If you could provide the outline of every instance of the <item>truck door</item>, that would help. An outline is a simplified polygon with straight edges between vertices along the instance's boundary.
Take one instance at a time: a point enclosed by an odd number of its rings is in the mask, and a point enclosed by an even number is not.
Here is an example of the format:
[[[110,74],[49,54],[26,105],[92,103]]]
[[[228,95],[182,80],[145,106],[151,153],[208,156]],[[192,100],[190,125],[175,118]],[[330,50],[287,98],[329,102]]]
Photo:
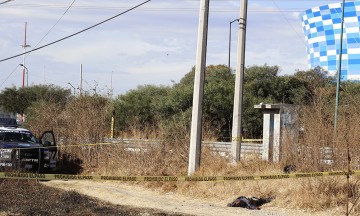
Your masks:
[[[53,131],[45,131],[42,135],[40,139],[40,143],[46,148],[49,150],[49,154],[50,166],[49,168],[54,168],[56,167],[57,157],[57,147],[55,137]]]

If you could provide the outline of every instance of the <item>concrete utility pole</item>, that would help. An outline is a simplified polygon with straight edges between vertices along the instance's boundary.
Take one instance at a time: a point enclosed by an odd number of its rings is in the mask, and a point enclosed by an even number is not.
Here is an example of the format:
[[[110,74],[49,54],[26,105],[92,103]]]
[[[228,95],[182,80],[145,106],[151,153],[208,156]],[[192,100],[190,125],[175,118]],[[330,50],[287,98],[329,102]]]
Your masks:
[[[190,175],[196,171],[200,165],[201,146],[202,134],[202,105],[203,99],[204,83],[206,63],[206,52],[207,42],[208,24],[209,4],[209,0],[200,0],[200,6],[199,25],[198,29],[197,50],[194,83],[193,102],[192,117],[191,132],[189,158],[188,175]]]
[[[238,46],[237,57],[238,61],[236,69],[235,87],[234,98],[233,118],[232,133],[232,145],[231,149],[234,162],[239,161],[240,159],[242,135],[242,124],[243,102],[243,86],[245,63],[245,54],[246,34],[247,12],[247,4],[248,0],[241,0],[240,10],[239,27]]]

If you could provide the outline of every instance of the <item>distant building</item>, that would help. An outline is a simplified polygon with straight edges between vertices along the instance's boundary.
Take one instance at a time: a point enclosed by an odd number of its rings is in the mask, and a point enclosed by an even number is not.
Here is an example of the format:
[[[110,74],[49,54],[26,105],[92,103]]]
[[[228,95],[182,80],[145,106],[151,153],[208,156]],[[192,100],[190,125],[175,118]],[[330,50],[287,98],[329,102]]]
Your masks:
[[[330,72],[335,74],[338,69],[341,32],[342,3],[336,3],[315,7],[307,10],[300,15],[306,42],[309,67],[312,68],[319,66]],[[342,53],[342,57],[341,80],[360,80],[360,31],[359,27],[360,15],[360,1],[353,1],[345,3]]]

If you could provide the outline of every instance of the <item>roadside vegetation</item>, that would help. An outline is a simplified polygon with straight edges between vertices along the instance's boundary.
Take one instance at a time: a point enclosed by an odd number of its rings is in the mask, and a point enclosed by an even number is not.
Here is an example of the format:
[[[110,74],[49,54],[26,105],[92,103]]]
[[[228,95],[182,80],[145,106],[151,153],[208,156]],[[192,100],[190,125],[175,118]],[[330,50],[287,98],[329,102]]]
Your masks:
[[[177,176],[187,175],[194,71],[193,69],[178,82],[170,86],[157,86],[151,85],[141,86],[113,99],[99,95],[84,95],[72,96],[70,91],[51,86],[32,87],[21,89],[12,88],[6,89],[0,93],[0,105],[9,111],[23,113],[27,116],[24,126],[39,134],[43,131],[51,129],[55,131],[60,147],[61,170],[70,173],[105,175],[132,175]],[[307,71],[298,71],[293,75],[280,76],[280,69],[276,66],[249,66],[245,72],[245,84],[243,128],[245,138],[262,138],[262,111],[253,108],[256,103],[283,103],[299,105],[299,140],[285,140],[280,163],[270,163],[263,161],[256,155],[249,156],[234,165],[230,162],[230,158],[203,148],[201,158],[201,168],[194,174],[200,176],[227,176],[273,174],[281,173],[285,165],[295,165],[298,172],[347,171],[349,166],[350,170],[360,170],[360,157],[358,146],[360,123],[360,113],[358,107],[360,100],[360,82],[342,82],[341,88],[338,127],[334,132],[334,118],[336,81],[320,68]],[[344,214],[348,198],[353,212],[360,213],[359,202],[359,177],[351,175],[349,185],[345,176],[332,177],[308,178],[303,179],[219,182],[189,182],[167,183],[158,182],[142,183],[149,187],[159,188],[166,192],[172,191],[194,197],[231,202],[235,198],[239,196],[275,197],[275,200],[267,205],[288,208],[304,209],[314,211],[334,210],[334,215]],[[223,65],[207,66],[204,94],[203,127],[203,140],[222,141],[231,141],[231,131],[234,88],[234,73]],[[103,144],[110,135],[110,128],[113,111],[115,111],[115,138],[155,139],[160,141],[159,145],[145,144],[146,151],[127,151],[123,143],[108,145]],[[332,161],[327,161],[320,147],[331,147],[335,150],[331,154]],[[32,96],[19,97],[29,91]],[[15,100],[26,100],[21,103]],[[350,152],[350,163],[347,157]]]

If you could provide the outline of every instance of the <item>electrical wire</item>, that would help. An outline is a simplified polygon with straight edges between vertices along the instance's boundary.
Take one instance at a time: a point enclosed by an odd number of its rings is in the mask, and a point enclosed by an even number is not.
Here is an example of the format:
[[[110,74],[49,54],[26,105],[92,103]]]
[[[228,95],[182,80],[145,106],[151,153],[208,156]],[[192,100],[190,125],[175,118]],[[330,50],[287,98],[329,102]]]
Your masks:
[[[68,7],[62,15],[56,22],[47,32],[34,47],[33,49],[35,49],[45,38],[52,30],[61,20],[66,14],[73,5],[74,4],[76,0],[73,0],[73,1]],[[25,60],[31,53],[32,52],[28,53],[25,57]]]
[[[141,11],[156,11],[171,12],[175,11],[180,12],[198,12],[198,8],[193,8],[189,7],[185,8],[173,7],[175,8],[169,7],[153,7],[149,8],[142,8],[138,10]],[[309,8],[288,8],[286,9],[281,10],[267,9],[268,10],[260,9],[248,9],[248,12],[255,13],[269,13],[290,12],[300,12],[304,11]],[[122,10],[127,8],[125,7],[100,7],[80,6],[76,6],[78,7],[73,7],[77,9],[98,10],[100,9],[103,10]],[[240,11],[237,9],[215,8],[210,8],[211,13],[212,12],[227,12],[231,13]],[[42,6],[45,8],[64,8],[61,6]]]
[[[198,11],[198,7],[190,8],[192,7],[186,8],[178,8],[180,7],[172,8],[173,7],[149,8],[145,7],[138,10],[147,11]],[[55,8],[62,8],[66,6],[59,4],[18,4],[16,5],[12,5],[12,7],[34,7]],[[79,9],[86,9],[95,10],[102,9],[113,10],[117,10],[124,9],[125,7],[103,6],[85,6],[79,5],[74,7],[74,8]],[[214,8],[209,9],[213,12],[238,12],[238,9],[230,10],[228,9]],[[282,11],[287,12],[298,12],[308,9],[306,8],[295,8],[291,9],[292,8],[285,10]],[[268,10],[251,10],[250,8],[249,12],[278,12],[280,11]],[[213,0],[211,1],[225,2],[223,1],[232,2],[238,2],[238,0]],[[313,0],[292,0],[292,2],[313,2]],[[326,1],[317,1],[320,2],[336,2],[340,0],[328,0]],[[260,2],[264,1],[268,2],[268,0],[252,0],[256,2]],[[179,0],[181,1],[185,1],[189,2],[194,1],[200,1],[198,0]],[[278,2],[284,2],[289,0],[275,0]]]
[[[306,44],[304,40],[304,37],[296,31],[294,27],[284,15],[282,11],[281,13],[280,13],[283,18],[292,29],[300,39],[306,48]],[[275,0],[272,0],[273,3],[278,10],[279,8],[277,4],[276,4]]]
[[[35,46],[34,48],[36,48],[41,42],[52,30],[60,21],[65,15],[71,7],[72,7],[76,0],[73,0],[73,2],[68,7],[63,14],[57,21],[48,31],[40,40]],[[1,83],[0,88],[9,78],[16,70],[19,66],[19,63],[14,69],[5,79],[5,80]],[[29,54],[30,56],[30,53],[29,53],[25,56],[25,60]]]
[[[12,1],[14,0],[7,0],[5,1],[0,3],[0,4],[4,4]]]
[[[64,38],[58,40],[40,47],[36,48],[40,43],[50,32],[58,23],[73,5],[75,1],[76,0],[74,0],[71,4],[63,14],[53,26],[44,36],[37,44],[33,49],[27,52],[14,56],[4,59],[0,60],[0,62],[8,60],[25,54],[27,56],[32,52],[48,46],[56,43],[71,37],[90,29],[95,27],[108,21],[117,17],[134,9],[152,0],[149,0],[147,1],[134,7],[127,10],[122,13],[117,15],[110,18],[81,31],[73,34]],[[16,70],[18,68],[18,64],[14,69],[4,80],[0,85],[1,88],[4,84],[9,78]]]
[[[36,45],[34,48],[36,48],[42,41],[52,30],[60,21],[65,15],[73,5],[74,4],[76,0],[73,0],[73,2],[68,7],[62,15],[56,22],[47,32],[40,40]]]
[[[40,43],[50,32],[58,23],[71,7],[78,9],[106,9],[113,10],[126,9],[126,7],[122,7],[94,6],[73,6],[75,0],[74,0],[64,13],[62,16],[37,44],[33,49],[27,52],[1,60],[0,61],[1,62],[20,56],[25,54],[27,56],[32,52],[46,47],[64,40],[81,33],[95,27],[121,15],[144,4],[149,2],[150,0],[143,3],[122,13],[108,19],[102,22],[83,30],[53,42],[40,47],[36,48]],[[278,10],[271,9],[267,10],[261,9],[257,9],[249,10],[250,12],[261,13],[275,13],[296,12],[301,12],[304,10],[297,8],[288,8],[285,10],[280,10],[277,6],[274,0],[272,0]],[[160,8],[148,7],[144,7],[137,10],[150,11],[197,11],[197,8],[178,8],[164,7]],[[42,7],[62,8],[66,6],[62,5],[40,4],[23,4],[21,5],[7,5],[7,7]],[[212,9],[213,12],[238,12],[238,10],[220,9]],[[291,0],[294,2],[312,2],[312,0]],[[298,36],[299,36],[298,32],[294,30],[294,27],[288,22],[290,21],[285,18],[288,23],[293,29]],[[211,0],[214,1],[224,1],[231,2],[236,0]],[[15,70],[6,78],[6,79],[0,86],[1,87],[8,78],[13,74]],[[288,0],[275,0],[278,2],[284,2]],[[255,1],[269,1],[267,0],[252,0]],[[197,0],[183,0],[186,1],[199,1]],[[339,0],[327,0],[336,2]],[[300,40],[305,43],[302,39]],[[238,2],[238,0],[235,1]]]
[[[147,0],[142,3],[135,6],[125,11],[107,19],[103,21],[89,27],[77,32],[70,35],[57,40],[39,47],[33,49],[29,51],[16,55],[3,59],[0,60],[0,62],[6,61],[12,59],[35,51],[46,47],[62,41],[89,30],[100,25],[105,23],[111,20],[120,16],[133,10],[151,1],[152,0]]]

